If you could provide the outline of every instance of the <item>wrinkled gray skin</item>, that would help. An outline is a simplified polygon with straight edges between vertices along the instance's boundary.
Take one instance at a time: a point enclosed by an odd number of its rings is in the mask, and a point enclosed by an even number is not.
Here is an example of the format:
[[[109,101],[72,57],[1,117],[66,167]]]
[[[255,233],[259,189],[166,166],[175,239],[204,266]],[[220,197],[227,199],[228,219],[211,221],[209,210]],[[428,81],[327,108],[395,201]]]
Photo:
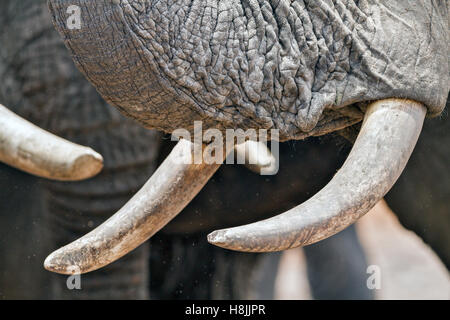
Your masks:
[[[0,270],[0,298],[106,298],[123,299],[166,298],[271,298],[279,255],[247,255],[226,251],[206,244],[206,234],[218,226],[239,224],[267,217],[275,210],[281,211],[306,198],[325,184],[345,158],[346,150],[332,141],[325,143],[313,140],[304,144],[286,144],[282,148],[284,170],[279,176],[264,178],[249,172],[246,168],[229,166],[222,168],[195,201],[159,236],[153,239],[149,258],[148,244],[105,269],[82,277],[82,291],[70,291],[65,287],[66,278],[43,271],[42,262],[49,252],[79,237],[99,224],[121,207],[152,173],[157,163],[163,159],[172,145],[166,141],[160,151],[161,138],[159,134],[143,129],[122,117],[105,103],[74,67],[58,35],[53,29],[43,1],[30,0],[26,1],[3,1],[0,14],[0,24],[5,26],[0,34],[0,75],[5,84],[0,89],[0,101],[16,112],[44,128],[76,142],[91,146],[104,155],[106,168],[100,175],[88,181],[72,183],[51,182],[32,177],[0,164],[0,184],[2,192],[0,196],[0,254],[3,258]],[[348,260],[330,260],[331,250],[326,254],[319,252],[319,265],[328,260],[330,265],[340,265],[353,280],[337,285],[320,283],[312,288],[328,287],[315,295],[319,298],[333,289],[342,298],[371,298],[371,293],[364,289],[365,259],[353,229],[324,243],[333,243],[333,251],[347,255]],[[301,180],[294,179],[290,172],[294,167],[301,169]],[[226,186],[238,182],[239,186],[231,194]],[[244,200],[242,190],[253,190]],[[188,270],[176,268],[190,264],[194,267]],[[320,152],[330,154],[318,161]],[[241,215],[229,214],[239,210]],[[198,269],[200,257],[204,260]]]
[[[367,102],[390,98],[406,98],[425,104],[430,115],[437,115],[444,109],[449,89],[449,17],[446,2],[437,0],[404,1],[392,0],[258,0],[254,1],[232,0],[173,0],[123,0],[119,1],[49,0],[49,5],[57,28],[64,38],[76,64],[107,101],[149,128],[170,132],[179,128],[192,128],[195,120],[202,120],[205,128],[251,128],[280,129],[280,140],[300,139],[312,135],[319,135],[338,130],[361,121]],[[81,30],[69,30],[67,23],[70,15],[67,11],[69,4],[81,7]]]

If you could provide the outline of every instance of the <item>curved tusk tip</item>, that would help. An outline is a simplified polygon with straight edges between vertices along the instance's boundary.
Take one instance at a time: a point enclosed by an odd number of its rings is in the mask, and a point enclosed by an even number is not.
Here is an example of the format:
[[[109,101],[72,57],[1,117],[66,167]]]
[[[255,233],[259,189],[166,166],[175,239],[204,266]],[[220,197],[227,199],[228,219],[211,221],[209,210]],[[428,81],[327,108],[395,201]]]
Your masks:
[[[67,256],[61,249],[54,252],[47,257],[44,263],[44,268],[49,271],[52,272],[64,275],[77,275],[82,273],[80,267],[67,260]]]
[[[227,237],[228,229],[223,229],[225,230],[221,230],[215,231],[209,234],[207,238],[208,242],[211,244],[222,248],[229,249],[233,250],[232,244],[232,240],[228,235]]]
[[[79,180],[85,180],[93,177],[100,173],[104,165],[104,161],[101,155],[90,148],[86,148],[85,152],[80,155],[76,157],[69,171],[71,176],[70,180],[76,181]]]

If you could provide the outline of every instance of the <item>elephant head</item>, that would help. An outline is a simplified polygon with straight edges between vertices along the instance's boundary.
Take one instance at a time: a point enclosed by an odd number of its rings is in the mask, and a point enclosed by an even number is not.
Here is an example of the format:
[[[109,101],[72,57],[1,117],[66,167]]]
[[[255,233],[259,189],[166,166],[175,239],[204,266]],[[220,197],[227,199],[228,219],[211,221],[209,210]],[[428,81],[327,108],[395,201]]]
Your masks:
[[[439,115],[444,108],[449,90],[448,9],[444,2],[431,0],[412,1],[294,0],[159,1],[149,0],[49,0],[49,6],[57,29],[62,35],[78,67],[97,89],[105,100],[146,127],[171,133],[180,127],[193,131],[194,121],[202,121],[205,128],[228,129],[276,129],[281,141],[306,138],[344,129],[362,122],[361,128],[347,161],[327,186],[305,203],[273,218],[241,227],[217,231],[209,236],[209,242],[225,248],[249,252],[277,251],[314,243],[341,231],[366,213],[388,192],[402,172],[419,137],[425,117]],[[123,256],[157,232],[187,205],[218,168],[215,164],[181,164],[180,159],[191,155],[194,144],[182,140],[141,190],[112,218],[84,237],[50,255],[45,264],[46,269],[69,274],[75,265],[82,273],[95,270]],[[68,27],[74,6],[79,9],[80,29]]]

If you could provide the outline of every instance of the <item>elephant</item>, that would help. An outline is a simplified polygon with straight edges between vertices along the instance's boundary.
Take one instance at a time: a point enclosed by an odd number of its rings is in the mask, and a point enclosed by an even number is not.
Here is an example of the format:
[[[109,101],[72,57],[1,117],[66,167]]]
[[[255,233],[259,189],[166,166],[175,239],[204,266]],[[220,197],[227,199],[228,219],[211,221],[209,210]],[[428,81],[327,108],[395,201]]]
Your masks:
[[[244,131],[264,131],[270,140],[283,142],[339,132],[349,136],[358,131],[351,151],[343,166],[325,187],[304,203],[274,217],[242,226],[219,230],[208,235],[208,242],[225,249],[253,253],[278,251],[314,244],[344,230],[365,214],[389,192],[405,168],[419,137],[426,117],[435,117],[443,113],[449,92],[448,5],[441,1],[303,0],[211,1],[206,4],[198,0],[185,1],[123,0],[114,1],[74,0],[48,0],[54,24],[78,68],[106,101],[147,128],[178,135],[184,130],[180,141],[139,192],[109,220],[85,236],[51,254],[44,263],[48,270],[62,274],[87,273],[106,266],[129,253],[154,235],[186,207],[230,155],[234,148],[221,152],[230,129],[245,141],[250,138]],[[211,134],[198,142],[190,140],[188,135],[195,136],[198,122]],[[194,161],[199,156],[215,154],[215,161]],[[79,28],[68,22],[79,20]]]
[[[24,243],[30,234],[37,245],[25,248],[17,238],[17,232],[1,232],[8,237],[7,243],[14,242],[18,252],[37,257],[37,265],[45,251],[52,250],[69,242],[98,225],[116,211],[143,185],[145,177],[152,174],[157,164],[161,163],[173,145],[155,131],[146,130],[124,118],[107,104],[75,68],[61,41],[52,27],[44,2],[32,1],[10,1],[3,4],[0,19],[6,30],[0,38],[0,73],[5,84],[0,89],[0,101],[28,120],[58,135],[75,142],[91,146],[102,154],[104,163],[99,164],[100,156],[91,150],[78,148],[77,152],[88,153],[93,164],[91,169],[88,163],[66,169],[59,163],[59,170],[53,170],[48,152],[37,154],[47,160],[30,165],[29,158],[20,155],[13,161],[2,154],[1,160],[37,176],[59,180],[81,180],[97,175],[85,181],[72,182],[56,181],[29,176],[4,166],[0,167],[0,183],[9,191],[2,194],[1,208],[3,223],[6,228],[11,220],[18,219],[25,232]],[[155,263],[162,254],[166,255],[192,248],[191,244],[179,246],[180,241],[197,241],[212,228],[225,224],[246,223],[260,217],[268,217],[272,210],[285,209],[297,199],[319,189],[342,162],[346,153],[341,141],[323,141],[317,138],[301,145],[285,143],[281,148],[282,159],[288,159],[283,175],[263,178],[242,167],[222,167],[212,180],[239,181],[238,177],[245,177],[247,182],[224,198],[223,182],[211,181],[207,188],[186,208],[184,213],[151,242],[151,249],[145,244],[125,258],[100,271],[83,276],[83,291],[69,291],[66,286],[66,278],[40,273],[35,269],[17,272],[23,283],[12,296],[44,298],[82,298],[143,299],[153,297],[242,298],[262,294],[271,299],[275,272],[271,273],[271,281],[264,280],[269,288],[257,290],[250,285],[242,285],[253,279],[244,277],[251,271],[256,275],[268,263],[275,270],[279,256],[237,254],[201,244],[194,248],[198,256],[205,252],[222,261],[219,269],[213,259],[203,265],[209,270],[207,277],[203,277],[198,285],[189,289],[187,282],[192,280],[191,275],[183,270],[177,273],[186,278],[174,283],[187,289],[183,292],[171,288],[174,273],[166,274],[163,265]],[[361,248],[352,251],[341,249],[351,260],[353,255],[361,266],[348,274],[357,275],[356,281],[339,296],[371,298],[371,293],[361,287],[365,261]],[[300,183],[290,178],[289,169],[300,162],[311,168],[302,174],[305,182],[314,179],[313,183]],[[246,205],[239,208],[243,212],[240,217],[226,214],[228,210],[237,211],[236,202],[242,195],[242,190],[254,190],[248,197]],[[212,282],[230,278],[226,273],[242,275],[213,290]],[[358,243],[353,230],[349,230],[344,236],[345,242]],[[37,137],[32,144],[38,144],[40,139],[50,139],[40,131],[36,132],[27,127]],[[316,160],[319,148],[331,155],[320,161]],[[201,212],[210,210],[211,199],[216,203],[214,216]],[[32,30],[23,27],[25,18],[30,25],[39,26]],[[2,111],[8,118],[16,120],[8,111]],[[16,281],[10,274],[5,274],[4,279]],[[178,251],[167,250],[168,246],[178,247]],[[19,271],[15,260],[11,269]],[[56,151],[61,140],[54,140]],[[264,202],[257,194],[268,198]],[[65,148],[69,149],[74,147],[68,143]],[[278,195],[271,191],[276,186]],[[28,150],[33,156],[36,150]]]

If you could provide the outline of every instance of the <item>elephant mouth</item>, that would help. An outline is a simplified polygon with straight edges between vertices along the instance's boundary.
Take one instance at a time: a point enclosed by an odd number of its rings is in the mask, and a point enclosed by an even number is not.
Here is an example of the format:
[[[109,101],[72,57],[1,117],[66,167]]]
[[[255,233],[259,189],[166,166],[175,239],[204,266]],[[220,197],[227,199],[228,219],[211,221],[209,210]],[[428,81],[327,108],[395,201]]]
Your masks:
[[[347,160],[328,185],[306,202],[290,210],[275,217],[249,225],[214,232],[208,236],[208,242],[226,249],[248,252],[266,252],[279,251],[314,243],[336,234],[356,221],[370,210],[389,191],[404,169],[420,135],[427,109],[420,103],[409,100],[387,99],[372,103],[368,108],[359,135]],[[44,265],[47,270],[63,274],[84,273],[94,271],[115,261],[136,248],[161,229],[179,213],[198,193],[220,166],[220,164],[187,164],[179,159],[191,156],[194,148],[192,143],[182,139],[142,189],[121,209],[108,220],[90,233],[53,253],[47,258]]]

